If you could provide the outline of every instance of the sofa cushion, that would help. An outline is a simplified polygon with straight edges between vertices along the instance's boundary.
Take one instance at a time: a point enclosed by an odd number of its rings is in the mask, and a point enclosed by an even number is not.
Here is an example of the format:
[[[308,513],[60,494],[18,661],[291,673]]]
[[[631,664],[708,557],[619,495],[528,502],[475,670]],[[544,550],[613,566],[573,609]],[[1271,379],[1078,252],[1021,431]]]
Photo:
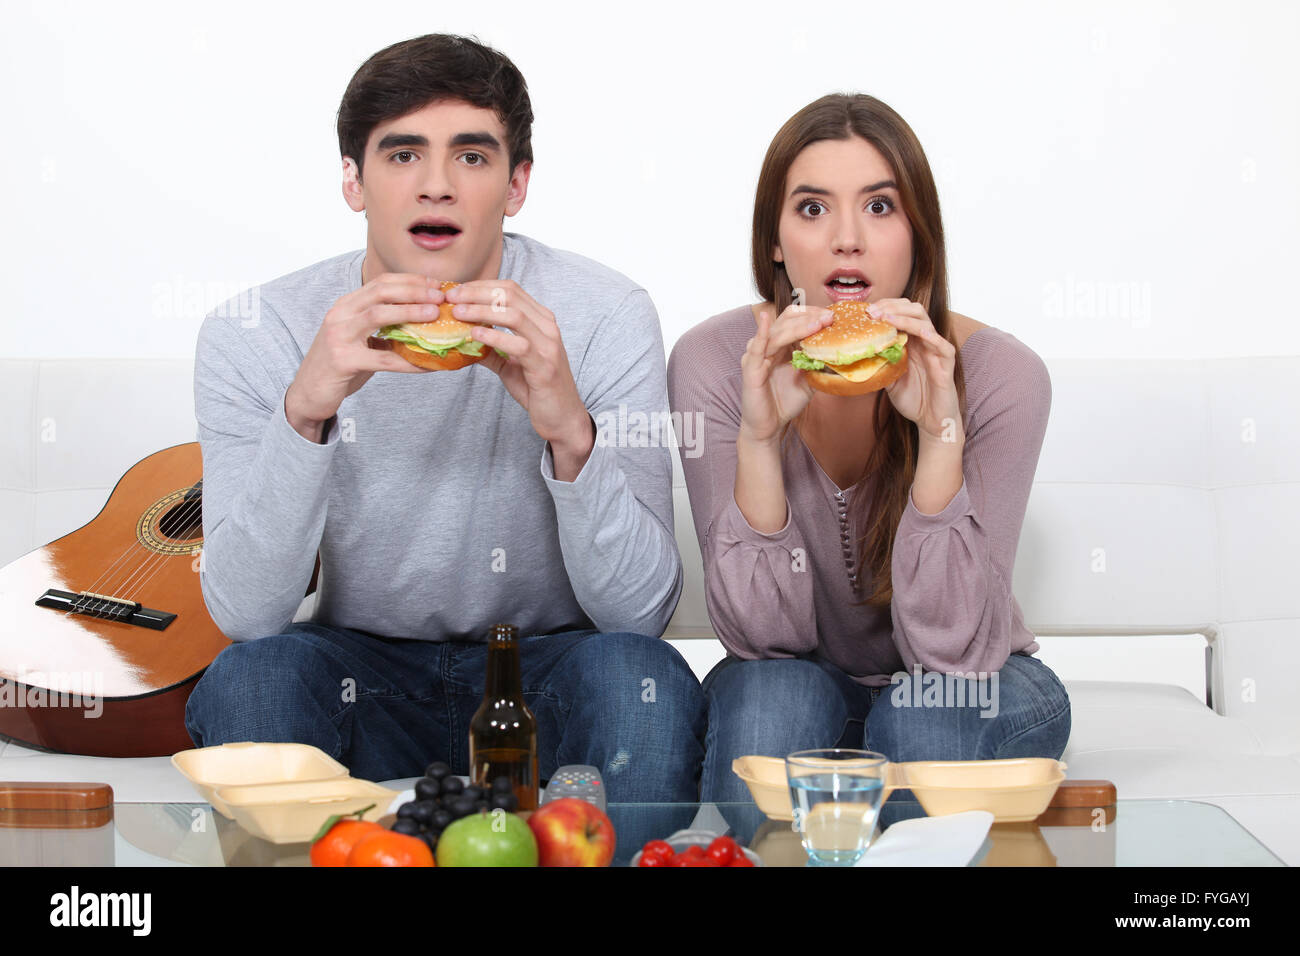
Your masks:
[[[1258,794],[1300,794],[1300,754],[1293,752],[1268,752],[1246,720],[1221,716],[1205,706],[1183,688],[1170,685],[1088,681],[1064,681],[1071,700],[1072,729],[1063,759],[1068,767],[1067,776],[1074,779],[1108,779],[1116,784],[1118,798],[1188,798]]]
[[[1232,753],[1203,748],[1151,747],[1125,747],[1121,745],[1086,751],[1066,750],[1067,777],[1074,779],[1108,779],[1115,784],[1118,798],[1200,799],[1225,796],[1274,795],[1300,795],[1300,759],[1295,755],[1267,755]]]
[[[1084,754],[1110,749],[1151,748],[1195,748],[1245,754],[1262,754],[1264,750],[1257,736],[1244,721],[1222,717],[1182,687],[1164,684],[1065,680],[1065,685],[1070,698],[1072,723],[1070,739],[1065,758],[1069,763],[1069,754]]]

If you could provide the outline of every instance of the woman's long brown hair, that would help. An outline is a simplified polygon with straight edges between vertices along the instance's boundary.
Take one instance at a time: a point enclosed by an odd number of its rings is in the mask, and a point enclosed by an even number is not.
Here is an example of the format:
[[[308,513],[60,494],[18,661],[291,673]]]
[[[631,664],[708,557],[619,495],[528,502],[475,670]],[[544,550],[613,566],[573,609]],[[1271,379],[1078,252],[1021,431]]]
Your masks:
[[[872,144],[888,162],[898,185],[902,209],[912,228],[913,260],[911,274],[902,296],[924,306],[938,333],[956,345],[951,328],[944,238],[938,194],[930,167],[917,137],[903,119],[886,104],[868,95],[829,94],[804,107],[787,121],[774,138],[767,151],[757,184],[752,233],[752,269],[759,294],[781,314],[793,301],[793,288],[783,265],[773,259],[773,250],[779,243],[779,225],[788,171],[798,154],[811,143],[859,137]],[[891,564],[894,541],[915,475],[919,452],[919,437],[916,425],[898,413],[885,395],[878,402],[874,425],[876,441],[861,478],[877,474],[874,496],[857,495],[852,505],[852,526],[867,529],[859,540],[857,578],[865,582],[867,568],[871,571],[872,593],[861,604],[887,608],[893,600]],[[966,393],[962,360],[958,351],[954,375],[964,427],[967,420]]]

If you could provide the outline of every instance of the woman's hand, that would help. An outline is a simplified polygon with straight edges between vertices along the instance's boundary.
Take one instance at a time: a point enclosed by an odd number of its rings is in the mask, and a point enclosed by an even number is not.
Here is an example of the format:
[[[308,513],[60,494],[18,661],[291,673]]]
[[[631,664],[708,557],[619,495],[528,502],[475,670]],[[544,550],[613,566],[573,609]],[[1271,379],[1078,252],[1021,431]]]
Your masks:
[[[890,323],[907,335],[908,371],[884,391],[899,414],[916,424],[922,441],[949,442],[964,442],[964,434],[955,380],[956,347],[938,333],[924,307],[907,299],[883,299],[871,304],[868,311],[874,316]]]
[[[794,344],[831,324],[833,317],[829,310],[813,306],[793,304],[774,320],[775,306],[765,302],[760,308],[756,334],[749,341],[741,361],[743,374],[740,437],[761,444],[771,443],[779,437],[784,426],[808,404],[812,390],[802,370],[795,368],[790,361]]]

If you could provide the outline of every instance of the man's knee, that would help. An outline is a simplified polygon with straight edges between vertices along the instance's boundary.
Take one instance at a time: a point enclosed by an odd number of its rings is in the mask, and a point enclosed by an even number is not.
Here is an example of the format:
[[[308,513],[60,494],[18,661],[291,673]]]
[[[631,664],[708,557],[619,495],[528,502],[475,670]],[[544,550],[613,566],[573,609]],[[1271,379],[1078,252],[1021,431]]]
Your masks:
[[[251,740],[273,734],[281,726],[288,735],[296,716],[309,712],[308,700],[311,696],[310,677],[320,667],[319,637],[308,631],[292,631],[251,641],[234,643],[223,650],[207,668],[193,689],[187,702],[185,720],[187,730],[196,746],[207,746],[237,740]]]
[[[704,700],[698,680],[682,656],[667,642],[639,634],[612,632],[590,634],[565,652],[563,657],[553,666],[547,682],[548,692],[558,698],[565,716],[561,728],[562,742],[556,742],[555,763],[588,762],[601,768],[611,799],[644,800],[657,793],[678,801],[695,798],[706,720]]]
[[[576,673],[583,675],[587,690],[606,695],[614,705],[655,703],[665,698],[692,709],[703,709],[703,697],[698,679],[680,653],[668,641],[628,632],[593,633],[569,651],[567,664]]]

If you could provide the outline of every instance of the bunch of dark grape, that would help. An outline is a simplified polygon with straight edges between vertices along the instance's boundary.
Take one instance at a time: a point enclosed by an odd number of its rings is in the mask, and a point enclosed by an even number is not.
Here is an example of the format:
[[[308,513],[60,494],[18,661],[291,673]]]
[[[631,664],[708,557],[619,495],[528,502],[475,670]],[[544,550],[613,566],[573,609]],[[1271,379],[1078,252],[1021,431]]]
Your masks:
[[[499,809],[512,813],[519,808],[509,777],[503,775],[493,779],[490,789],[474,784],[466,784],[452,773],[448,764],[440,761],[428,765],[424,777],[415,783],[415,799],[399,806],[392,831],[421,838],[434,850],[441,832],[455,820],[480,812],[489,812]]]

